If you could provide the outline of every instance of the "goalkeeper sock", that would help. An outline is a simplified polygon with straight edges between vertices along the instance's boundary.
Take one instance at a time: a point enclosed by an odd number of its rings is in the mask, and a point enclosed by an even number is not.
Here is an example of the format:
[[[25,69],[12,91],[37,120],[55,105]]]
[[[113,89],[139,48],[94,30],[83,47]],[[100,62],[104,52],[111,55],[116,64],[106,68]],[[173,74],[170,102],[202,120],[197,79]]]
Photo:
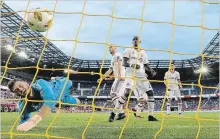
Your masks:
[[[181,113],[182,111],[182,103],[178,103],[178,113]]]

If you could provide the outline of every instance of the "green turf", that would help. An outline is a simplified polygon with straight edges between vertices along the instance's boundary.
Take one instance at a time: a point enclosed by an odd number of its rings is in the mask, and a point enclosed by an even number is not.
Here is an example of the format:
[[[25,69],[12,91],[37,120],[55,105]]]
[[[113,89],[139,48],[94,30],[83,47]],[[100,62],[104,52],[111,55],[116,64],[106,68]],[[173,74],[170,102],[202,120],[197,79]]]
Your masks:
[[[165,116],[165,119],[162,131],[160,133],[157,137],[159,139],[195,139],[198,129],[198,122],[194,119],[186,118],[189,117],[195,117],[195,113],[184,113],[184,116],[180,117],[175,113],[172,114],[172,116]],[[71,138],[81,138],[82,133],[85,128],[91,114],[89,113],[60,113],[57,119],[49,130],[48,134],[54,136],[59,136]],[[108,117],[108,113],[94,113],[92,121],[85,135],[85,139],[115,139],[119,137],[122,128],[126,120],[118,121],[111,123],[107,122]],[[122,139],[150,139],[154,137],[155,133],[159,130],[161,123],[162,117],[159,115],[154,115],[161,121],[157,122],[148,122],[146,119],[148,114],[141,114],[146,117],[143,119],[137,119],[131,114],[127,125],[123,133]],[[200,120],[201,128],[199,136],[199,139],[218,139],[219,135],[219,123],[215,121],[215,122]],[[15,120],[18,115],[17,113],[1,113],[1,133],[5,132],[9,132]],[[30,131],[24,134],[39,134],[46,135],[46,129],[53,118],[56,114],[49,114],[37,127]],[[200,117],[218,120],[218,112],[208,112],[206,113],[202,112],[198,114]],[[13,135],[14,138],[19,138],[23,139],[30,138],[37,139],[46,138],[44,137],[21,135]],[[11,136],[2,134],[1,137],[7,139]],[[12,133],[22,134],[22,132],[17,132],[14,128]],[[175,115],[177,117],[171,117]]]

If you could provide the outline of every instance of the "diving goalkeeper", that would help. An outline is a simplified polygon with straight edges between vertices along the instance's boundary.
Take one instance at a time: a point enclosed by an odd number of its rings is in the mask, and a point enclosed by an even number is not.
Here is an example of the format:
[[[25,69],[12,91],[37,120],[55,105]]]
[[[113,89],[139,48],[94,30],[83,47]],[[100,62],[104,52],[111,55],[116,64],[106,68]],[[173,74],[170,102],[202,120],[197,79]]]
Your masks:
[[[71,85],[72,87],[72,82],[64,77],[56,77],[48,81],[41,79],[35,81],[33,85],[32,85],[29,94],[27,91],[30,86],[27,82],[20,80],[15,80],[17,79],[12,80],[8,83],[8,87],[14,94],[23,98],[27,95],[27,99],[30,100],[40,100],[43,102],[34,102],[28,101],[26,107],[25,104],[25,100],[20,100],[17,105],[18,109],[18,112],[21,113],[23,108],[24,110],[22,114],[21,114],[19,127],[18,125],[16,130],[21,131],[28,131],[35,127],[44,117],[50,113],[57,103],[56,101],[58,101],[62,91],[63,87],[65,87],[61,98],[61,102],[65,103],[74,104],[79,104],[80,102],[78,99],[73,97],[69,95],[70,89]],[[35,114],[31,117],[31,112],[38,112]],[[64,84],[67,79],[66,87]]]

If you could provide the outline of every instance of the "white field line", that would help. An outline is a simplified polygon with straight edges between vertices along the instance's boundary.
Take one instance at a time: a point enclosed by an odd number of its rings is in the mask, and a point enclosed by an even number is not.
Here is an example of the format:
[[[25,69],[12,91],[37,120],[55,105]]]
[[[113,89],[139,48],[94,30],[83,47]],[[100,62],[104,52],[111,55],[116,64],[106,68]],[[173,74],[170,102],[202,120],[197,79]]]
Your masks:
[[[123,127],[121,126],[89,126],[89,128],[102,129],[119,129]],[[198,128],[198,125],[188,126],[185,125],[181,126],[182,125],[168,126],[164,125],[163,128]],[[145,125],[147,126],[140,125],[142,126],[128,126],[125,128],[133,128],[137,129],[148,128],[158,128],[161,126],[154,126],[156,125],[150,126]],[[77,126],[51,126],[51,128],[55,128],[59,129],[60,127],[60,129],[67,128],[85,128],[85,126],[79,126],[75,125]],[[201,128],[205,127],[206,128],[216,128],[220,126],[218,125],[209,125],[211,126],[203,125],[205,126],[201,126]],[[36,127],[44,128],[46,128],[49,126],[47,125],[40,125]],[[1,126],[1,128],[12,127],[8,125],[6,126]]]

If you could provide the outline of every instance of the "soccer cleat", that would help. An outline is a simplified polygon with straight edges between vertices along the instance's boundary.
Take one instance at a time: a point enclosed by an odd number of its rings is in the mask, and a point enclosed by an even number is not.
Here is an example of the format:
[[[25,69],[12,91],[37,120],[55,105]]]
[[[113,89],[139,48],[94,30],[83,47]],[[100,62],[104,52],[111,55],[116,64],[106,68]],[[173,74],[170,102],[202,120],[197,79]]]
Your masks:
[[[121,120],[125,118],[127,116],[123,113],[119,113],[117,119],[115,120]]]
[[[182,113],[178,113],[179,116],[183,116],[183,114]]]
[[[134,108],[132,108],[133,113],[134,111],[134,116],[136,117],[137,116],[136,113],[136,109]]]
[[[109,117],[109,122],[113,122],[115,118],[115,113],[111,112],[111,113]]]
[[[139,115],[137,115],[136,118],[142,118],[140,119],[145,118],[143,116]]]
[[[148,121],[158,121],[156,118],[150,115],[148,117]]]

